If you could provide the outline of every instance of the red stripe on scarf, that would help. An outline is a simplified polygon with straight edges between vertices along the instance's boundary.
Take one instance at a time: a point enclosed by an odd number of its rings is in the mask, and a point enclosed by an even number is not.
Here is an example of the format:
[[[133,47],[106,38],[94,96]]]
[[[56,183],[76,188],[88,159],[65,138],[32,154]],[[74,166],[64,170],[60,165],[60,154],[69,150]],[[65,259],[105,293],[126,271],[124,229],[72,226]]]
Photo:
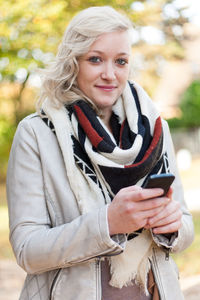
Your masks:
[[[80,123],[86,134],[90,140],[93,146],[97,148],[99,143],[104,139],[100,136],[98,134],[95,129],[94,129],[89,121],[79,106],[75,105],[74,107],[76,111],[77,115],[78,118]]]
[[[125,166],[125,168],[128,168],[135,167],[141,164],[150,156],[152,152],[155,148],[159,141],[162,133],[162,126],[161,117],[158,117],[155,123],[154,134],[153,138],[151,143],[142,160],[139,162],[135,164]]]

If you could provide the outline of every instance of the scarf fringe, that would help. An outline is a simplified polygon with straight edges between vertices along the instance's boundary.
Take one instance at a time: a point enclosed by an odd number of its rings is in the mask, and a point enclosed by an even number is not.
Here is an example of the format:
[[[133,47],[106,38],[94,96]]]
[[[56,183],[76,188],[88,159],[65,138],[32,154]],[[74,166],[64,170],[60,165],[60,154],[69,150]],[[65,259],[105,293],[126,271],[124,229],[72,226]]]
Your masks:
[[[59,145],[61,149],[70,185],[76,200],[81,214],[87,213],[95,209],[98,209],[111,201],[110,196],[111,192],[108,187],[104,175],[99,168],[97,161],[101,158],[105,165],[108,159],[110,169],[115,168],[116,161],[109,161],[112,154],[106,153],[99,153],[93,152],[90,158],[94,167],[100,185],[96,184],[93,180],[78,167],[74,156],[72,136],[77,136],[77,122],[75,118],[70,119],[64,106],[58,109],[52,105],[52,103],[47,98],[43,106],[43,110],[47,116],[52,122],[54,126]],[[133,280],[143,289],[146,295],[148,295],[147,284],[147,277],[150,267],[150,261],[152,257],[152,248],[154,243],[151,234],[149,230],[143,230],[143,232],[133,239],[127,242],[124,252],[116,256],[110,258],[111,279],[110,282],[111,285],[119,288],[132,284]],[[129,115],[129,119],[133,118],[139,118],[139,112],[138,112],[129,86],[127,85],[123,95],[123,105],[121,101],[117,103],[114,109],[119,110],[123,109],[124,104],[126,109],[118,115],[123,117],[126,111]],[[152,103],[144,91],[137,85],[136,86],[142,108],[145,110],[145,114],[149,119],[150,132],[153,136],[154,125],[158,115]],[[138,143],[136,143],[136,149],[128,150],[116,149],[119,153],[123,152],[129,159],[129,152],[133,150],[132,155],[138,147]],[[86,137],[85,145],[87,154],[88,149],[92,152],[92,147]],[[140,178],[136,184],[142,185],[144,178]],[[135,120],[133,127],[138,124]]]
[[[153,240],[152,239],[151,234],[149,230],[144,230],[139,236],[129,241],[127,241],[126,246],[124,252],[116,256],[111,257],[110,260],[111,279],[109,283],[112,287],[121,288],[124,286],[128,286],[133,284],[134,282],[142,288],[146,295],[148,295],[147,283],[147,279],[148,273],[150,269],[150,261],[152,257]]]

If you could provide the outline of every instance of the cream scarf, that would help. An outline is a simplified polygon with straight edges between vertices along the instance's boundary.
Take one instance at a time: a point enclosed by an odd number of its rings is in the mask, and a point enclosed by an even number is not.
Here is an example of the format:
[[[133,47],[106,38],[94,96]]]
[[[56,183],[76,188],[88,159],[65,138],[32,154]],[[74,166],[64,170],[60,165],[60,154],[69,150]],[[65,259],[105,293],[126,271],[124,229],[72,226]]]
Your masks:
[[[81,215],[90,212],[110,203],[112,199],[121,187],[133,184],[142,185],[150,173],[156,173],[163,172],[164,168],[163,156],[162,127],[160,118],[151,100],[139,85],[127,83],[126,87],[122,95],[113,107],[113,113],[115,117],[113,124],[116,124],[116,119],[120,127],[119,141],[106,129],[104,124],[87,103],[81,100],[70,107],[66,107],[56,108],[47,98],[43,105],[44,117],[48,126],[50,121],[55,131],[63,156],[70,185],[77,201]],[[147,277],[150,266],[150,262],[152,255],[153,238],[149,230],[144,230],[138,236],[126,242],[124,252],[116,256],[110,257],[111,275],[110,285],[120,288],[124,286],[130,285],[133,279],[143,288],[147,295]],[[81,145],[89,158],[90,163],[85,162],[80,154],[80,146],[75,152],[76,145],[75,140]],[[127,145],[127,137],[132,137]],[[146,139],[149,139],[150,143],[145,145]],[[125,176],[118,177],[124,172]]]

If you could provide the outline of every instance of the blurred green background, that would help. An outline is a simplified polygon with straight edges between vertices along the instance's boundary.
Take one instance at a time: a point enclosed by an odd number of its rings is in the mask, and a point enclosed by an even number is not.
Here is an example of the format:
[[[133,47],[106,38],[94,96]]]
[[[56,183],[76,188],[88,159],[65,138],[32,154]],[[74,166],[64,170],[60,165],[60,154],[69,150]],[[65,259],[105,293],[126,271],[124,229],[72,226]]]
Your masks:
[[[119,0],[114,1],[50,0],[17,0],[0,0],[0,226],[0,259],[14,259],[8,240],[8,221],[5,190],[5,184],[6,172],[10,148],[17,125],[22,118],[35,110],[35,104],[41,83],[37,69],[42,68],[49,64],[53,59],[64,31],[69,21],[78,11],[89,6],[110,5],[129,16],[134,24],[132,36],[134,64],[133,76],[147,91],[153,98],[164,75],[165,66],[176,62],[180,63],[185,60],[186,54],[185,41],[190,41],[191,37],[184,29],[191,23],[190,7],[188,7],[190,1],[168,0],[129,1]],[[185,132],[185,137],[190,130],[199,130],[200,126],[200,70],[196,69],[174,105],[174,110],[167,118],[172,131],[181,130]],[[200,241],[200,213],[197,209],[193,212],[196,232],[195,240],[190,248],[175,258],[182,272],[188,275],[200,273],[199,249]],[[190,164],[187,170],[180,171],[185,188],[199,190],[200,149],[198,143],[196,152],[192,154]]]
[[[5,180],[8,157],[11,143],[17,125],[20,120],[35,109],[35,103],[40,85],[40,78],[36,69],[42,68],[53,60],[64,31],[70,19],[81,9],[94,5],[110,5],[127,14],[134,23],[134,27],[132,35],[134,64],[134,79],[140,82],[152,97],[163,75],[164,66],[169,62],[182,61],[185,55],[184,41],[191,38],[184,31],[184,27],[190,20],[187,10],[187,1],[170,0],[127,1],[122,0],[112,1],[50,0],[52,1],[40,0],[32,1],[28,0],[8,1],[0,0],[0,122],[0,178],[1,182]],[[192,127],[200,125],[199,113],[200,109],[200,87],[199,76],[195,76],[194,82],[190,82],[191,86],[183,96],[178,115],[173,115],[173,119],[169,121],[170,127]]]

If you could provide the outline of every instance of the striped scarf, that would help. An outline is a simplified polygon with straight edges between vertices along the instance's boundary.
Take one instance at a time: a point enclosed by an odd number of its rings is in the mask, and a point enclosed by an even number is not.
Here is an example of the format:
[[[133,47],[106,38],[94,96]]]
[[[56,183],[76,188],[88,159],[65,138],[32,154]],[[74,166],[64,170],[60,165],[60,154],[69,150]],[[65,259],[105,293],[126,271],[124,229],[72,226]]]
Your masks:
[[[87,213],[104,205],[111,202],[113,198],[120,189],[132,185],[136,185],[143,186],[148,177],[152,174],[166,172],[166,156],[163,147],[163,140],[162,121],[151,100],[141,87],[135,83],[128,82],[122,95],[114,105],[110,122],[112,134],[106,127],[100,118],[93,109],[90,104],[83,100],[77,101],[70,105],[59,108],[54,108],[48,99],[43,106],[43,120],[55,133],[62,152],[70,185],[75,195],[78,206],[81,214]],[[123,253],[110,259],[112,276],[110,284],[116,287],[120,287],[130,284],[133,279],[141,285],[142,285],[147,295],[147,286],[146,288],[147,275],[150,268],[149,260],[152,254],[152,238],[149,230],[143,230],[131,235],[136,237],[128,241]]]

